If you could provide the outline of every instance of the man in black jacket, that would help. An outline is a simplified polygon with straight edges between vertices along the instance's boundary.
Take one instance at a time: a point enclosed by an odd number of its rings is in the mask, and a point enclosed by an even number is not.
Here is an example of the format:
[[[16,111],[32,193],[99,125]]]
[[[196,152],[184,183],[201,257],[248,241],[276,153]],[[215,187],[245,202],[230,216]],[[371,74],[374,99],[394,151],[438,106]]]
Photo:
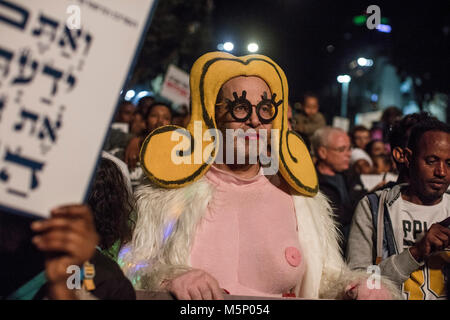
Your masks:
[[[343,236],[342,248],[345,248],[349,228],[354,210],[357,203],[365,193],[365,191],[359,176],[351,173],[348,171],[351,153],[351,146],[350,139],[346,132],[338,128],[325,127],[316,131],[312,139],[312,144],[314,153],[317,159],[316,168],[318,176],[320,191],[326,195],[331,200],[336,218]]]

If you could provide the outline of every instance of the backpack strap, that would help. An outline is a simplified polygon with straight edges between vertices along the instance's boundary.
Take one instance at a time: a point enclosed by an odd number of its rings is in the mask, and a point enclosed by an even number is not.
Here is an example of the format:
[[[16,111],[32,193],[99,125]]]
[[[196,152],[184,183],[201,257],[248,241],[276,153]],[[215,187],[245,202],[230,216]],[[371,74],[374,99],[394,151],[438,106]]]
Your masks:
[[[372,217],[373,226],[376,234],[377,234],[376,251],[377,251],[376,260],[376,264],[380,263],[379,259],[380,255],[379,253],[378,236],[379,235],[378,228],[378,214],[379,198],[377,194],[375,193],[371,193],[367,195],[367,197],[369,201]]]
[[[385,244],[387,251],[388,257],[395,254],[399,254],[398,253],[395,243],[395,238],[393,230],[392,223],[390,217],[389,212],[387,209],[387,204],[385,204],[384,224],[385,228],[384,237]]]
[[[379,198],[378,208],[377,227],[378,225],[377,232],[377,254],[376,263],[377,265],[382,261],[383,257],[383,241],[385,236],[384,232],[385,222],[384,224],[385,216],[385,201],[387,194],[387,192],[385,188],[381,193],[380,197]]]
[[[372,219],[374,227],[376,234],[376,258],[375,263],[378,264],[382,261],[383,253],[384,228],[384,204],[387,193],[383,190],[381,193],[380,198],[376,193],[372,193],[367,195],[370,205],[372,215]]]

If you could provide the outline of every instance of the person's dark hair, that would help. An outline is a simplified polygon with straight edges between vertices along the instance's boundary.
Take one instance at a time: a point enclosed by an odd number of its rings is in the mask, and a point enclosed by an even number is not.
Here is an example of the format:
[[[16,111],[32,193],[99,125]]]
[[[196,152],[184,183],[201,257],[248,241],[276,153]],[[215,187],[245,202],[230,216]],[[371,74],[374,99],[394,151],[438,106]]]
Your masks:
[[[152,104],[155,100],[154,97],[150,96],[145,96],[138,100],[138,102],[137,107],[141,108],[145,106],[147,106],[147,107]]]
[[[431,118],[417,124],[412,128],[409,140],[407,145],[409,149],[413,152],[413,154],[417,151],[417,147],[422,137],[426,132],[433,131],[437,131],[441,132],[450,133],[450,126],[447,124],[440,121],[435,118]]]
[[[163,106],[167,108],[169,111],[172,118],[173,116],[173,112],[171,106],[168,104],[163,102],[159,102],[155,101],[157,102],[153,102],[148,108],[145,114],[144,120],[145,119],[146,121],[151,112],[154,107],[159,106]]]
[[[381,125],[383,142],[388,143],[389,141],[389,132],[392,125],[403,116],[403,115],[402,111],[398,108],[394,106],[393,106],[386,108],[383,113],[381,119]]]
[[[111,248],[114,243],[118,240],[123,244],[131,240],[132,234],[134,227],[134,222],[131,217],[134,207],[134,203],[126,185],[122,172],[114,162],[108,159],[102,158],[99,164],[91,189],[87,202],[91,208],[93,213],[97,231],[100,237],[100,247],[105,250]]]
[[[383,141],[379,139],[374,139],[372,140],[366,145],[365,150],[367,154],[371,157],[372,157],[372,148],[374,144],[378,142],[382,142],[383,144]]]
[[[121,107],[125,105],[131,105],[135,106],[134,105],[132,102],[124,100],[121,100],[119,103],[119,111]]]
[[[150,96],[145,96],[140,99],[139,100],[136,107],[139,110],[145,115],[150,105],[155,101],[154,97]]]
[[[314,98],[319,99],[318,95],[315,94],[315,93],[308,91],[306,92],[301,96],[300,101],[301,105],[304,105],[306,100],[307,100],[308,97],[310,97]]]
[[[383,111],[381,118],[381,122],[388,124],[391,124],[393,119],[394,120],[402,116],[403,114],[401,110],[398,107],[394,106],[390,106]]]
[[[356,126],[352,129],[350,133],[350,138],[351,136],[352,141],[354,141],[354,136],[356,132],[361,131],[365,131],[369,133],[370,135],[370,130],[364,126],[362,125],[358,125]]]
[[[392,150],[397,147],[405,148],[408,144],[409,137],[411,132],[411,128],[418,123],[420,123],[429,119],[437,119],[426,112],[422,112],[418,113],[410,114],[405,116],[401,119],[396,121],[390,129],[389,134],[389,142]]]

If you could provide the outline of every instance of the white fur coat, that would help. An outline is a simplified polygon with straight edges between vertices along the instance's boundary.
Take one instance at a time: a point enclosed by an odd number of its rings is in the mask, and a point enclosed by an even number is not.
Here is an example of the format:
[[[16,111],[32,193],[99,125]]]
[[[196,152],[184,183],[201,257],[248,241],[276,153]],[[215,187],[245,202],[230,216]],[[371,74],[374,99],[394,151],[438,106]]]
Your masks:
[[[164,189],[153,186],[148,183],[139,187],[136,192],[137,207],[138,217],[130,249],[123,258],[123,268],[126,275],[130,278],[137,289],[160,291],[161,282],[166,279],[170,279],[190,268],[189,261],[191,247],[197,225],[203,216],[214,191],[213,186],[203,178],[198,181],[181,189]],[[293,196],[298,226],[299,241],[303,250],[302,254],[306,265],[306,270],[300,285],[295,288],[296,297],[312,298],[340,299],[344,297],[346,287],[352,282],[366,279],[369,275],[360,271],[350,271],[342,259],[338,243],[339,236],[334,221],[329,203],[320,192],[315,197]],[[388,281],[383,281],[383,285],[389,288],[394,297],[398,297],[398,290]]]

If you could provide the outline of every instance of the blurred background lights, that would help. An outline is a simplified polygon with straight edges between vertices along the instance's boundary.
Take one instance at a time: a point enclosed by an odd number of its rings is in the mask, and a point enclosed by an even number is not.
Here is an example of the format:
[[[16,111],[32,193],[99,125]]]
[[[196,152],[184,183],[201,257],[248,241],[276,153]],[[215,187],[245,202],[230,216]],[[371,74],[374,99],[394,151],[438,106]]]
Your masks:
[[[377,102],[378,100],[378,95],[376,94],[372,94],[371,97],[371,101],[373,102]]]
[[[226,51],[232,51],[234,48],[234,44],[231,42],[225,42],[223,45],[223,49]]]
[[[349,83],[351,81],[351,77],[348,75],[340,75],[337,77],[337,81],[340,83]]]
[[[367,62],[367,59],[362,57],[360,58],[358,58],[357,63],[361,66],[366,66]]]
[[[380,24],[375,28],[379,31],[385,33],[390,33],[392,29],[390,25],[382,24]]]
[[[254,53],[258,51],[259,49],[259,48],[258,44],[254,43],[250,43],[249,45],[248,43],[247,49],[249,52]]]
[[[218,43],[217,49],[221,51],[225,50],[224,49],[224,44],[220,43],[219,45]]]
[[[128,90],[125,96],[125,100],[127,100],[127,101],[132,99],[135,95],[135,91],[133,90]]]
[[[373,65],[373,61],[372,59],[368,59],[363,57],[361,57],[357,59],[357,62],[359,66],[371,66]]]
[[[150,94],[150,92],[148,91],[141,91],[136,95],[136,99],[139,99]]]

